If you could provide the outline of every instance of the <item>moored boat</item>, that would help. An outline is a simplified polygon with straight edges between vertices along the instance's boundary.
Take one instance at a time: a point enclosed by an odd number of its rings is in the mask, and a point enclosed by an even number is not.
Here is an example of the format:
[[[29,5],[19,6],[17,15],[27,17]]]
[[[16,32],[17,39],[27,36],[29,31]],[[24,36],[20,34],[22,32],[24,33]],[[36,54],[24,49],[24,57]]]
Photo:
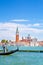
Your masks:
[[[16,49],[16,50],[12,50],[5,53],[4,52],[0,52],[0,55],[9,55],[14,53],[20,50]]]

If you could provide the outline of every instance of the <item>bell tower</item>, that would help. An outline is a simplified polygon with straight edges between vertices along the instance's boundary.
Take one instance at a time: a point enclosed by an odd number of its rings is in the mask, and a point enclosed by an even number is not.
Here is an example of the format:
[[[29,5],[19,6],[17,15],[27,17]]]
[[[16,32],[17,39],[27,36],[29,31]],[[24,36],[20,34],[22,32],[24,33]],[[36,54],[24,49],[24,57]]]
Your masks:
[[[19,33],[18,28],[17,26],[16,33],[16,42],[19,42]]]

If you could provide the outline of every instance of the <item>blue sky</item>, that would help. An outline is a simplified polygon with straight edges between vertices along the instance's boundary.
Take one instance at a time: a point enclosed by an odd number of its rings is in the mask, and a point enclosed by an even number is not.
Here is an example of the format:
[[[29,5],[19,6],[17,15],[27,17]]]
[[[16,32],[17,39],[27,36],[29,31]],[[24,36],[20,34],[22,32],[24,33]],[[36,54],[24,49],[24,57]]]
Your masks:
[[[0,0],[0,19],[1,23],[3,20],[4,22],[7,21],[14,19],[26,19],[31,20],[31,23],[37,22],[36,20],[43,20],[43,0]],[[33,21],[34,20],[36,21]],[[41,21],[38,21],[39,22]],[[29,21],[29,23],[30,23],[30,22]]]
[[[21,37],[23,36],[27,36],[28,34],[28,33],[33,37],[35,37],[39,39],[39,40],[43,40],[43,0],[0,0],[0,40],[5,38],[6,39],[11,39],[12,40],[13,39],[14,41],[15,37],[15,32],[18,25],[19,31],[20,32],[22,33],[20,33]],[[2,34],[6,33],[5,34],[5,35]],[[24,28],[24,29],[23,30],[23,28]],[[27,32],[26,33],[26,31],[27,31]],[[33,36],[33,34],[34,34],[34,35]],[[9,37],[8,38],[8,36],[9,36]]]

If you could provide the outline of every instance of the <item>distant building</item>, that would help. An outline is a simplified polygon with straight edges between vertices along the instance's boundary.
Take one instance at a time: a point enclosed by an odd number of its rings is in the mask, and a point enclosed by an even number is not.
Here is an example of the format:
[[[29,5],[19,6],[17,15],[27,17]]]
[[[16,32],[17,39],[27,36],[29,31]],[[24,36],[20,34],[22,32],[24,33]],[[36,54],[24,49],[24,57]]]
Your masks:
[[[19,33],[18,28],[17,26],[16,33],[16,39],[15,43],[21,45],[30,45],[31,39],[30,34],[28,34],[28,36],[24,38],[22,37],[21,41],[20,39],[19,41]]]
[[[38,41],[39,46],[43,46],[43,41]]]
[[[16,33],[16,43],[20,42],[19,41],[19,33],[18,28],[17,26]]]
[[[33,38],[30,44],[30,46],[39,46],[39,45],[36,38]]]
[[[21,45],[26,46],[24,45],[33,46],[40,46],[41,45],[42,47],[43,43],[43,42],[38,42],[36,38],[31,39],[31,37],[29,33],[28,36],[24,38],[23,36],[21,40],[19,40],[19,31],[17,26],[16,32],[16,36],[15,45]]]
[[[8,45],[18,45],[22,46],[20,45],[25,46],[43,46],[43,41],[37,41],[37,38],[31,38],[30,34],[28,34],[28,36],[24,38],[23,36],[21,40],[19,38],[19,31],[17,26],[16,33],[16,40],[14,41],[9,40],[8,43],[9,41]],[[0,45],[2,45],[6,43],[2,43],[0,40]]]

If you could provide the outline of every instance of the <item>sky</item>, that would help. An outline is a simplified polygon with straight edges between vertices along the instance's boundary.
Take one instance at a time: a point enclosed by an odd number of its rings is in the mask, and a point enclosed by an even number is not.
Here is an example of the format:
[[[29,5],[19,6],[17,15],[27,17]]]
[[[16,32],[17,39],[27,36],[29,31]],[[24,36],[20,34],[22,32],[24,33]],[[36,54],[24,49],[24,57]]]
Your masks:
[[[19,30],[19,34],[21,40],[22,37],[27,37],[29,33],[32,38],[37,38],[39,40],[43,40],[43,0],[0,0],[0,40],[5,39],[11,40],[15,40],[16,30],[17,26]]]

